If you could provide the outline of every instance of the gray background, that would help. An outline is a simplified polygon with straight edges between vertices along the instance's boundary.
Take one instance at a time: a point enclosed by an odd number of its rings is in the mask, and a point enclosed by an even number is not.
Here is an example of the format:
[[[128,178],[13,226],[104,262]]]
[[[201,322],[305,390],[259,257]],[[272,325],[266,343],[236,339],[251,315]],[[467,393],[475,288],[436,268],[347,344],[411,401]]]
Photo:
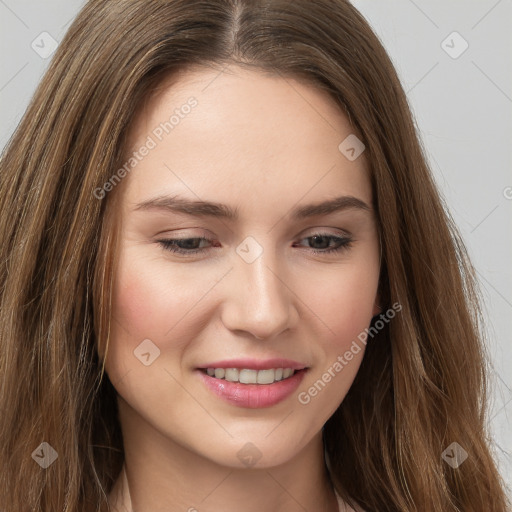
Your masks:
[[[437,182],[461,231],[477,271],[484,297],[489,343],[488,348],[493,366],[491,427],[496,441],[495,456],[507,484],[512,487],[512,347],[511,338],[512,294],[510,263],[512,259],[512,175],[510,171],[512,156],[512,44],[511,38],[512,0],[427,0],[353,0],[354,4],[369,21],[387,49],[401,77]],[[4,146],[20,119],[51,57],[44,58],[39,55],[51,51],[51,39],[43,31],[59,42],[83,3],[76,0],[31,1],[27,0],[0,0],[1,53],[0,60],[0,109],[2,124],[0,131],[0,147]],[[470,46],[458,56],[465,45],[464,40]],[[455,30],[462,38],[450,36]]]

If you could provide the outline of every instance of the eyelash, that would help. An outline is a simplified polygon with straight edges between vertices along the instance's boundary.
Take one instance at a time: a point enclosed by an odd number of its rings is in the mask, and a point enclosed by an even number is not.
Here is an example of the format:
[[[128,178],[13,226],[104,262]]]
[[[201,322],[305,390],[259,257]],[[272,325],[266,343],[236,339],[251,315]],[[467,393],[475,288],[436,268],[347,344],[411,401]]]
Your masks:
[[[213,240],[203,237],[190,237],[192,238],[168,239],[157,240],[164,250],[188,256],[202,252],[210,248],[199,248],[187,250],[174,245],[178,242],[197,240],[212,242]],[[319,255],[336,253],[348,250],[352,247],[353,240],[349,237],[340,237],[324,233],[316,233],[316,234],[303,238],[302,240],[312,239],[316,237],[332,239],[341,244],[337,247],[333,247],[326,249],[312,249],[312,252]]]

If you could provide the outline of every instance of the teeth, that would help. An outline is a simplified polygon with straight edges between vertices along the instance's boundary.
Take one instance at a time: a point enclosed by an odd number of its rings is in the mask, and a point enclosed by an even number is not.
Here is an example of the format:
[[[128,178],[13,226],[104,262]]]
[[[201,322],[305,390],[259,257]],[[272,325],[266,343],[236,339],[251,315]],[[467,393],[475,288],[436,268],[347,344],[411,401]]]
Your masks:
[[[225,380],[233,382],[237,382],[239,379],[239,373],[238,369],[234,368],[228,368],[226,369],[225,370]]]
[[[260,384],[269,384],[274,382],[275,370],[273,369],[270,369],[266,370],[262,370],[258,371],[257,376],[257,383]]]
[[[207,368],[206,371],[207,375],[220,379],[224,379],[231,382],[239,382],[245,384],[270,384],[274,382],[280,381],[290,377],[296,372],[290,368],[281,368],[261,370],[229,368]]]
[[[293,372],[294,371],[290,368],[285,368],[287,369],[283,369],[283,379],[285,379],[291,376]]]
[[[253,384],[257,383],[258,372],[257,370],[243,369],[239,371],[239,381],[240,383],[249,384]]]

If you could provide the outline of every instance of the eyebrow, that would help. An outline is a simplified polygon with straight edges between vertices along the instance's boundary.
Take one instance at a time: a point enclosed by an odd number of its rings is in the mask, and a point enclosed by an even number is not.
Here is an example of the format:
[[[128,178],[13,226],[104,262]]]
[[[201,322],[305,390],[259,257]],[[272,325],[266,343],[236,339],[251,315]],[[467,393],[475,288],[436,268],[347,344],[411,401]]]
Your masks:
[[[220,218],[235,221],[239,218],[239,209],[230,207],[220,203],[197,200],[192,200],[177,196],[160,196],[139,203],[135,206],[134,211],[139,210],[147,211],[152,210],[181,213],[193,216],[202,217],[209,217]],[[353,196],[341,196],[330,200],[299,206],[294,208],[291,212],[291,217],[295,219],[302,219],[322,215],[327,215],[339,211],[354,209],[371,212],[372,208],[362,200]]]

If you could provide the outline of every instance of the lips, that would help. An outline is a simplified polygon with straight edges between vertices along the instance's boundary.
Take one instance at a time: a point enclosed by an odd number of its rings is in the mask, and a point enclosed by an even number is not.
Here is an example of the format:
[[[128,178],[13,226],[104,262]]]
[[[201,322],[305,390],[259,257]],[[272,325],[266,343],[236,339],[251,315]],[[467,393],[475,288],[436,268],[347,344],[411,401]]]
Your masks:
[[[246,359],[237,359],[211,362],[196,371],[203,383],[214,395],[235,406],[254,409],[271,407],[288,398],[297,388],[300,384],[309,367],[299,362],[287,359],[252,360]]]
[[[279,368],[290,368],[293,370],[299,370],[307,368],[308,365],[293,360],[281,358],[274,358],[272,359],[263,360],[249,359],[239,359],[212,361],[200,366],[199,369],[216,368],[233,368],[244,369],[263,370]]]
[[[232,405],[251,409],[266,408],[273,406],[289,398],[298,387],[304,377],[307,370],[299,370],[292,376],[284,380],[265,385],[257,384],[244,384],[237,382],[230,382],[210,376],[201,371],[196,371],[206,388],[211,391],[213,395]]]

